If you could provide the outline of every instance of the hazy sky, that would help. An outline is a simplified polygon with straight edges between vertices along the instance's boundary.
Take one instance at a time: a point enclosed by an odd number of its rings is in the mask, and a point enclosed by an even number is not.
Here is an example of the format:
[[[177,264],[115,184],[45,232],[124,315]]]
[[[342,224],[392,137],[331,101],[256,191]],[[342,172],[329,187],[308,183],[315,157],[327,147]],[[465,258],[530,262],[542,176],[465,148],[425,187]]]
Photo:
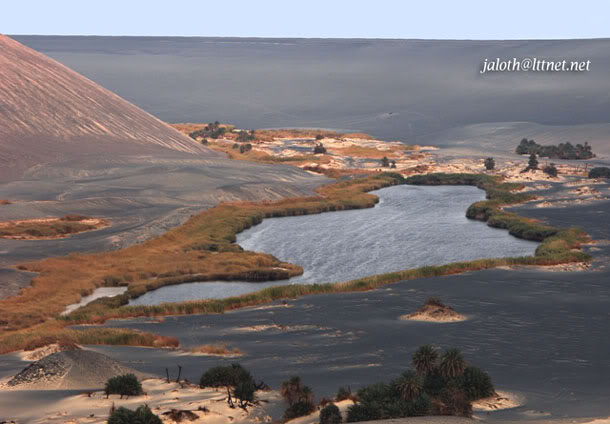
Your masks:
[[[294,37],[396,38],[455,39],[508,39],[591,38],[610,37],[610,2],[605,0],[551,0],[483,0],[420,0],[416,1],[402,0],[223,0],[209,1],[179,0],[19,0],[15,1],[3,1],[0,10],[0,32],[7,34],[104,35],[138,35]]]

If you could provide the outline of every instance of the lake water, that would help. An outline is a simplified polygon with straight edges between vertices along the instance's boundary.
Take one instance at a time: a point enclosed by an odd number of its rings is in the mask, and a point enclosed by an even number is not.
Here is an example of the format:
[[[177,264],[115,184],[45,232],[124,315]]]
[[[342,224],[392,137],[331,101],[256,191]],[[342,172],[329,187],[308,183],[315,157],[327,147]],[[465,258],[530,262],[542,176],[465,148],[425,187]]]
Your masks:
[[[538,244],[509,236],[508,231],[491,228],[481,222],[465,218],[465,211],[470,204],[484,199],[484,192],[474,187],[458,186],[427,187],[402,185],[375,191],[381,201],[373,208],[303,216],[266,219],[260,224],[238,234],[237,241],[244,249],[269,253],[281,260],[303,266],[304,274],[289,280],[260,283],[236,282],[213,282],[191,283],[164,287],[145,294],[130,303],[136,305],[146,305],[207,298],[223,298],[259,290],[268,286],[302,283],[340,282],[367,276],[429,265],[442,264],[473,259],[532,255]]]

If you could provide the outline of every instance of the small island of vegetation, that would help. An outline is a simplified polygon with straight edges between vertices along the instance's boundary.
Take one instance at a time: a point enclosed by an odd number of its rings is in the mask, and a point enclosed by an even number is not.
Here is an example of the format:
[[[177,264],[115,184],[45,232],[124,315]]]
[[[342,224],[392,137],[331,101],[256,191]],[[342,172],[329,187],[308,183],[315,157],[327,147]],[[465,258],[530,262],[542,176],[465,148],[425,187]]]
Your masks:
[[[72,214],[59,218],[44,218],[14,221],[10,221],[0,222],[0,238],[26,240],[63,238],[78,233],[100,229],[108,226],[109,222],[100,218],[93,218],[81,215]]]
[[[543,158],[570,160],[584,160],[596,157],[587,141],[583,144],[578,144],[574,145],[569,142],[556,145],[540,145],[533,140],[528,140],[527,138],[523,138],[516,149],[516,153],[522,155],[528,155],[534,153]]]
[[[463,321],[467,319],[465,316],[458,313],[451,307],[445,304],[437,297],[432,297],[426,300],[424,305],[415,312],[410,314],[403,315],[399,318],[402,320],[421,321],[442,323]]]

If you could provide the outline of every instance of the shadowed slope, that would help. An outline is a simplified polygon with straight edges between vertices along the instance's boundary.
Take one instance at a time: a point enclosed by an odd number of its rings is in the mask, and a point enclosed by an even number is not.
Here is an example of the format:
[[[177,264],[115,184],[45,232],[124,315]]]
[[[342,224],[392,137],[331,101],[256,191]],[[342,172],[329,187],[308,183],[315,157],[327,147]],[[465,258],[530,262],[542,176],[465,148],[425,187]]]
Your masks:
[[[151,115],[61,64],[5,36],[0,34],[0,178],[18,177],[21,173],[32,166],[83,154],[149,154],[161,151],[180,152],[218,157],[216,153],[196,143]]]

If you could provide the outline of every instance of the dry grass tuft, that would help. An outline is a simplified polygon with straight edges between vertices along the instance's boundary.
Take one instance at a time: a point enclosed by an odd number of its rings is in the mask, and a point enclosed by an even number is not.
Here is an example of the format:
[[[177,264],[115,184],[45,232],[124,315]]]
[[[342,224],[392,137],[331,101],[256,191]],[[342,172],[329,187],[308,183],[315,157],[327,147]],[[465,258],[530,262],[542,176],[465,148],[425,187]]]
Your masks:
[[[202,354],[212,356],[228,356],[232,357],[243,356],[245,353],[236,347],[230,348],[225,344],[210,344],[206,345],[202,345],[191,349],[191,352],[197,354]]]

